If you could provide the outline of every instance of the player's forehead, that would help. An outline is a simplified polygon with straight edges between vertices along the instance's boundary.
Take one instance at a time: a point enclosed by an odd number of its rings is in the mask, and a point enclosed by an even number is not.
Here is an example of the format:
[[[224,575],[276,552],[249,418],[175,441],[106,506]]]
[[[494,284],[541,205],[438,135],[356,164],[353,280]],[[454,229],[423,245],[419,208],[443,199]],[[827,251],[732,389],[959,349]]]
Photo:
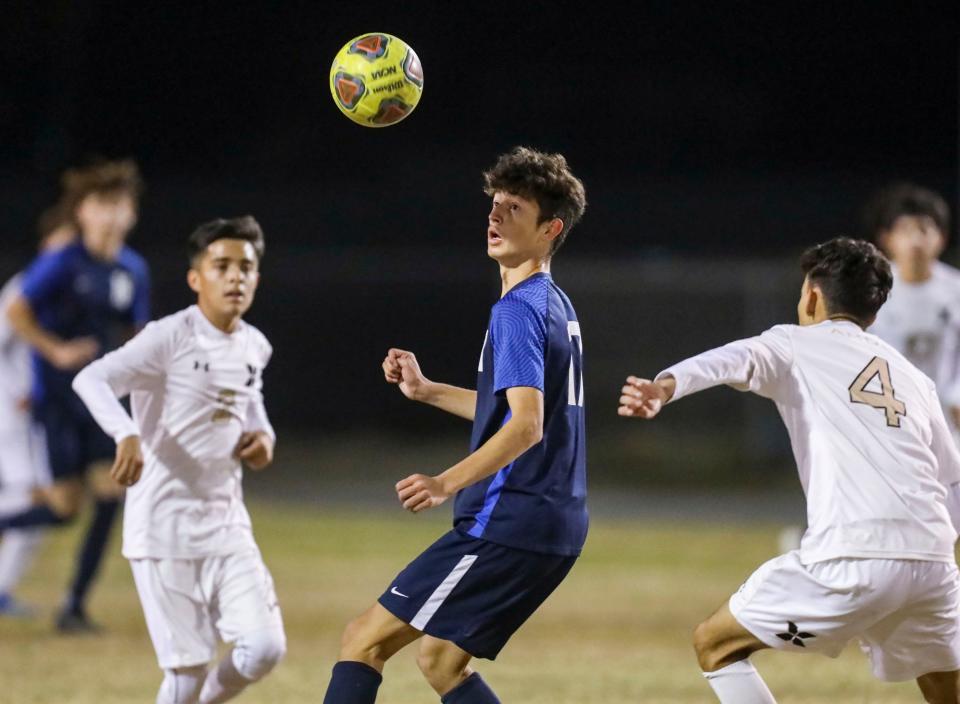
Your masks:
[[[522,194],[501,190],[494,193],[492,198],[495,203],[510,204],[515,204],[533,210],[539,210],[539,205],[536,199],[530,195]]]
[[[204,252],[204,259],[212,261],[226,260],[240,262],[247,261],[257,263],[256,251],[252,243],[246,240],[235,238],[222,238],[213,241],[206,248]]]
[[[890,231],[892,234],[903,233],[910,233],[918,231],[927,232],[934,232],[937,234],[942,234],[934,218],[928,215],[914,214],[901,214],[891,224]]]

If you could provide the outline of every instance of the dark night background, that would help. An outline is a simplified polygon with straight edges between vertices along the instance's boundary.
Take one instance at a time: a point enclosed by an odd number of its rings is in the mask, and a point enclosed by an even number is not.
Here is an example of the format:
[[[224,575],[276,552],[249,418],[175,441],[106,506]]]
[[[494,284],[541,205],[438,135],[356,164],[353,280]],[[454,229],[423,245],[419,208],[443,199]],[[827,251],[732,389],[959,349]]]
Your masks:
[[[277,351],[267,378],[267,403],[278,425],[316,435],[379,427],[383,432],[454,431],[467,438],[461,423],[406,404],[379,379],[379,362],[390,344],[415,349],[430,377],[470,385],[488,311],[497,293],[496,270],[483,254],[487,199],[480,189],[480,172],[516,143],[563,152],[586,185],[590,207],[555,262],[554,275],[577,304],[585,338],[594,453],[623,427],[611,416],[621,378],[793,316],[794,257],[805,244],[858,230],[860,207],[873,190],[893,179],[910,179],[940,191],[957,207],[957,12],[954,3],[801,2],[652,2],[614,11],[608,3],[488,2],[74,2],[6,3],[0,34],[0,193],[5,241],[0,274],[11,274],[31,256],[35,216],[55,198],[59,171],[94,155],[136,157],[149,185],[131,244],[149,257],[155,281],[154,313],[162,316],[188,303],[181,244],[195,224],[213,217],[253,213],[265,227],[268,245],[262,288],[249,318],[269,335]],[[424,63],[425,91],[417,112],[399,125],[377,130],[357,127],[336,111],[326,78],[333,56],[345,41],[367,31],[387,31],[411,43]],[[689,423],[702,419],[727,391],[691,407]],[[736,399],[734,418],[751,417],[756,409]]]

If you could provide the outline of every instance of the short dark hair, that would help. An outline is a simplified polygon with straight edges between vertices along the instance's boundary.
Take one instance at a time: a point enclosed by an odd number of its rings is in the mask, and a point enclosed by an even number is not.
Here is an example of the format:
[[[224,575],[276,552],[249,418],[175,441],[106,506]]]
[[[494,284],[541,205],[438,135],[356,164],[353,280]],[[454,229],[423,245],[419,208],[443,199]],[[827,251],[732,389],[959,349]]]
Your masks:
[[[62,174],[61,181],[64,203],[72,210],[85,198],[91,194],[125,193],[138,202],[143,190],[143,182],[137,163],[131,159],[115,160],[113,161],[98,159],[84,166],[68,169]]]
[[[936,192],[912,183],[898,182],[889,185],[876,193],[868,202],[863,213],[864,226],[869,237],[875,241],[885,232],[890,230],[899,216],[918,216],[931,218],[943,235],[947,235],[950,223],[950,211],[946,201]]]
[[[229,219],[219,218],[202,224],[195,229],[188,239],[188,254],[191,267],[196,262],[197,258],[202,256],[210,244],[221,239],[235,239],[244,240],[252,244],[256,254],[258,262],[262,260],[265,250],[265,244],[263,232],[261,227],[254,217],[247,215]]]
[[[893,284],[893,277],[889,261],[871,242],[844,237],[839,237],[824,243],[815,245],[804,252],[800,260],[801,270],[811,285],[816,284],[824,295],[827,312],[832,315],[843,314],[849,315],[865,326],[870,323],[886,300]]]
[[[504,192],[537,201],[540,212],[539,223],[555,218],[562,219],[564,226],[561,232],[552,243],[551,255],[559,249],[569,232],[581,218],[587,203],[583,184],[571,171],[564,156],[558,153],[548,154],[525,147],[519,146],[500,156],[492,168],[483,173],[485,194],[492,196],[497,192]]]

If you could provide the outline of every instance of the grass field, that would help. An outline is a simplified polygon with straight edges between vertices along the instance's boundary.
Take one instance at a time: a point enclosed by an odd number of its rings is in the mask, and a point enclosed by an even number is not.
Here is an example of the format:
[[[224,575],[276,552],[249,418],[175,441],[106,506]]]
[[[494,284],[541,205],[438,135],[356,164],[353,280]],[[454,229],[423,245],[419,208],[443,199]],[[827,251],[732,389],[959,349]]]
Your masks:
[[[669,524],[595,518],[585,553],[565,583],[507,646],[496,663],[479,662],[479,668],[504,702],[538,704],[713,702],[712,693],[700,675],[688,641],[696,622],[717,607],[754,567],[774,554],[778,525]],[[260,500],[251,506],[258,540],[276,581],[289,639],[289,655],[272,675],[237,701],[292,704],[321,702],[344,622],[374,601],[393,575],[449,525],[445,507],[432,516],[308,507]],[[109,631],[100,637],[64,638],[50,632],[50,615],[61,595],[77,534],[75,528],[51,534],[20,595],[45,609],[42,620],[31,622],[0,621],[0,701],[4,704],[121,704],[153,702],[160,678],[128,568],[115,544],[90,611]],[[839,659],[765,652],[753,658],[781,703],[826,702],[833,704],[921,701],[913,683],[893,685],[872,681],[866,660],[852,644]],[[379,702],[401,704],[439,701],[421,678],[410,647],[387,665]]]

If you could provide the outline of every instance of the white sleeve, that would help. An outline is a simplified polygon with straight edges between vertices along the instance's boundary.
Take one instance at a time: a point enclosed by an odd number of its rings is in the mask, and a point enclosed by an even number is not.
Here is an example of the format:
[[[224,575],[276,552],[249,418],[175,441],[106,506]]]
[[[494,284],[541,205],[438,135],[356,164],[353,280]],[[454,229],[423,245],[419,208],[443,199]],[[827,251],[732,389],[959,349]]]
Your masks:
[[[261,431],[266,432],[275,442],[276,438],[276,434],[269,420],[264,404],[262,395],[258,395],[258,397],[249,404],[244,427],[244,432],[254,432]]]
[[[128,436],[140,434],[137,426],[118,400],[134,390],[147,387],[164,377],[172,346],[168,327],[155,322],[149,324],[138,334],[122,347],[89,364],[73,380],[72,386],[106,434],[118,441]]]
[[[937,459],[940,482],[949,488],[953,484],[960,483],[960,452],[957,447],[943,412],[940,401],[936,393],[935,389],[931,388],[930,396],[931,416],[931,447]]]
[[[766,398],[777,399],[792,365],[792,346],[787,326],[776,326],[759,336],[733,342],[706,352],[669,367],[658,375],[657,380],[670,374],[676,381],[676,389],[671,400],[677,400],[685,396],[719,385],[726,384],[742,391],[750,391]]]
[[[939,384],[939,392],[945,405],[955,407],[960,407],[960,325],[956,321],[956,317],[959,312],[956,308],[950,322],[944,331],[943,345],[940,364],[935,381]]]
[[[276,434],[269,419],[264,403],[262,391],[262,373],[269,363],[272,353],[272,348],[267,340],[261,336],[260,341],[262,345],[262,354],[260,374],[258,374],[255,397],[251,401],[248,407],[244,425],[244,432],[253,432],[262,431],[267,433],[275,443]]]

